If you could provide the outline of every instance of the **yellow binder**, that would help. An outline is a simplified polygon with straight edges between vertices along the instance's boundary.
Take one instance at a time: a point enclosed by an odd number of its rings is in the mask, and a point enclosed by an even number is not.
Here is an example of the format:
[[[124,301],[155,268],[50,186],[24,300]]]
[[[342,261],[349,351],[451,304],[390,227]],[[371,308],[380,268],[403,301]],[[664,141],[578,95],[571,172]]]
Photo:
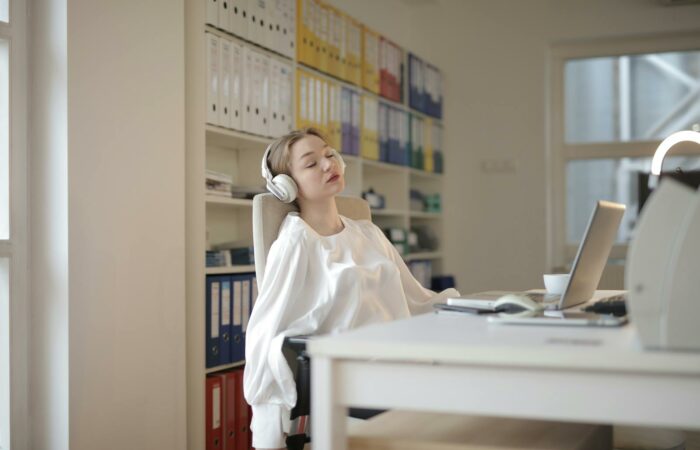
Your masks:
[[[299,62],[310,65],[312,64],[312,56],[314,51],[313,42],[313,34],[311,30],[312,24],[313,0],[297,0],[297,16],[296,29],[297,37],[296,41],[297,51],[297,58]]]
[[[307,73],[297,68],[296,77],[296,85],[295,90],[296,102],[295,113],[296,121],[295,119],[297,129],[310,126],[309,118],[308,97],[308,88],[309,82]]]
[[[379,34],[371,30],[364,25],[362,28],[362,86],[373,93],[379,94],[380,80],[379,49],[379,44],[380,38]]]
[[[348,15],[344,15],[345,27],[345,50],[346,54],[345,73],[345,80],[358,86],[362,85],[361,84],[362,54],[362,39],[361,24]]]
[[[336,77],[341,78],[340,63],[340,49],[342,44],[343,30],[343,21],[339,10],[329,5],[325,5],[328,12],[328,38],[327,47],[328,51],[327,68],[328,73]]]
[[[331,81],[328,83],[329,87],[328,106],[328,132],[327,136],[329,145],[341,152],[341,140],[342,136],[341,129],[341,114],[340,107],[341,88],[340,84]]]
[[[434,160],[433,153],[434,155],[433,144],[433,120],[427,117],[424,121],[424,162],[423,169],[428,172],[434,172]]]
[[[317,22],[316,34],[317,40],[317,55],[316,68],[324,73],[328,73],[328,52],[329,30],[329,8],[321,0],[317,0],[317,14],[316,18]]]

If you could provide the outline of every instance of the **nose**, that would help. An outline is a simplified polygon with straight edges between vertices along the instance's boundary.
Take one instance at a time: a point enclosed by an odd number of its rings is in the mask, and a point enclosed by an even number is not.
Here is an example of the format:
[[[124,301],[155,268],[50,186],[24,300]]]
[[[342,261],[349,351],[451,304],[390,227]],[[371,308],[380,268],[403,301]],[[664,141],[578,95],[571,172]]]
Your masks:
[[[328,171],[332,168],[335,161],[335,158],[324,158],[323,166],[322,166],[324,171]]]

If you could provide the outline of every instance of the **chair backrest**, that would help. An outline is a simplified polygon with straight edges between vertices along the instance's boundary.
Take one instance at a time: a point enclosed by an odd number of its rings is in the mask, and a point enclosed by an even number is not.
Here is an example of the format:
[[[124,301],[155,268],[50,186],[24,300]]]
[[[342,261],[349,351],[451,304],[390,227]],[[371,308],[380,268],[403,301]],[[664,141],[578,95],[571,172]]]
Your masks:
[[[262,285],[267,256],[272,244],[277,238],[280,226],[288,213],[298,209],[292,204],[285,204],[269,193],[255,195],[253,202],[253,232],[255,267],[258,286]],[[363,198],[347,196],[336,196],[336,203],[340,214],[354,220],[371,220],[371,212],[368,204]]]

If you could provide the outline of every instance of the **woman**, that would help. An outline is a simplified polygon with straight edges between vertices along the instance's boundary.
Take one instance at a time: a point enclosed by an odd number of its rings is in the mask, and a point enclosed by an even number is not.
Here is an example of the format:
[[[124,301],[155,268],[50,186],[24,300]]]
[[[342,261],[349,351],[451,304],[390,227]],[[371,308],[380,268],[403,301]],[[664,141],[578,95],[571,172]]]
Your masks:
[[[300,211],[291,213],[283,220],[277,240],[272,244],[268,257],[265,275],[247,330],[244,394],[253,411],[252,425],[253,445],[256,449],[285,448],[285,433],[289,428],[290,411],[296,402],[296,390],[293,375],[281,351],[285,336],[335,333],[369,324],[409,317],[414,314],[430,311],[434,302],[459,294],[452,288],[439,295],[422,287],[412,275],[397,251],[376,225],[366,220],[355,221],[339,215],[334,198],[345,188],[344,164],[340,155],[327,144],[316,129],[302,129],[281,137],[269,146],[262,161],[264,175],[272,192],[283,201],[295,201]]]

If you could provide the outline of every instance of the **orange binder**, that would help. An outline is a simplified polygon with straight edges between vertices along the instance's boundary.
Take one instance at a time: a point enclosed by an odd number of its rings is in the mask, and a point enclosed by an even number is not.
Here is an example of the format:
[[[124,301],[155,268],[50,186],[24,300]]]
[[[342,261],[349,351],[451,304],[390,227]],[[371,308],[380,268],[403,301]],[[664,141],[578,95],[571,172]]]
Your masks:
[[[249,405],[246,403],[243,392],[243,370],[236,370],[231,372],[234,378],[233,384],[235,388],[236,396],[236,405],[235,412],[238,434],[236,438],[236,450],[250,450],[249,442],[251,442],[251,438],[250,423],[251,417]]]
[[[205,393],[206,397],[205,404],[206,413],[205,418],[206,434],[205,432],[206,444],[206,450],[223,450],[222,402],[223,394],[221,379],[218,376],[206,377],[205,388]]]
[[[235,413],[237,404],[237,398],[236,377],[234,372],[227,372],[219,376],[224,387],[224,411],[223,415],[224,419],[223,430],[224,450],[236,450],[236,443],[238,435],[236,427],[237,426]]]

